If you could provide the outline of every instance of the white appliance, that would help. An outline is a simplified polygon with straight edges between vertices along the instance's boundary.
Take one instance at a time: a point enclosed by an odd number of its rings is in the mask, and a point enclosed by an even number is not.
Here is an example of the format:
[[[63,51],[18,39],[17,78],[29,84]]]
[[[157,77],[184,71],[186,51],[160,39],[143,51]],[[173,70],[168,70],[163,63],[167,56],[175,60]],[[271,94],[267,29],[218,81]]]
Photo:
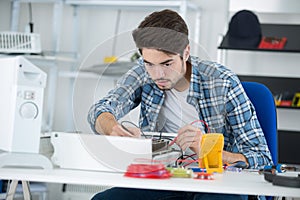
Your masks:
[[[81,133],[51,132],[51,142],[54,148],[54,153],[52,157],[52,162],[62,168],[100,171],[119,172],[125,172],[128,166],[133,163],[147,162],[151,162],[152,158],[152,139],[145,139],[122,137],[100,135]]]
[[[0,107],[0,149],[9,152],[34,153],[38,153],[40,140],[41,126],[43,102],[44,89],[46,85],[47,74],[45,73],[22,56],[17,56],[15,57],[6,57],[0,58],[0,90],[1,94]]]

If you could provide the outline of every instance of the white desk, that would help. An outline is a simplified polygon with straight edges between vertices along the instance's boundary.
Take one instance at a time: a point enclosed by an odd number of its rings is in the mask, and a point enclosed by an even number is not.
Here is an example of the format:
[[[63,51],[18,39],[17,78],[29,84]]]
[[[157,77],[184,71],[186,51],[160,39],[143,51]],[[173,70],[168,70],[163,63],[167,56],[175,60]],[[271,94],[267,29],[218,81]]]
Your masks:
[[[276,196],[295,197],[300,197],[300,188],[294,188],[284,187],[278,186],[274,186],[264,180],[263,176],[253,172],[245,172],[241,173],[231,172],[227,172],[223,174],[214,174],[214,180],[198,180],[181,178],[161,179],[144,179],[124,177],[122,173],[114,173],[91,171],[59,169],[44,170],[40,169],[0,168],[0,179],[15,180],[21,180],[41,182],[74,184],[99,185],[114,186],[130,188],[158,189],[163,190],[185,191],[217,193],[243,194],[256,195]]]

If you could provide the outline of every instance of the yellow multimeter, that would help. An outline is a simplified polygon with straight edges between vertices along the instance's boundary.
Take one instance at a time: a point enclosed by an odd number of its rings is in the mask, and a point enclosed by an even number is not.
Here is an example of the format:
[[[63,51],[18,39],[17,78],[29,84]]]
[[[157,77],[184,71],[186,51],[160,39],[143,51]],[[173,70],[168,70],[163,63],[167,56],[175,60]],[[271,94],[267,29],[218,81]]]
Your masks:
[[[202,135],[202,139],[200,143],[199,164],[200,169],[201,168],[206,168],[207,173],[211,173],[216,172],[221,173],[223,172],[222,153],[224,145],[224,138],[223,134],[217,133],[207,133],[209,134],[204,134]]]
[[[296,92],[298,93],[295,93],[294,98],[293,96],[292,106],[296,107],[300,107],[300,92]]]

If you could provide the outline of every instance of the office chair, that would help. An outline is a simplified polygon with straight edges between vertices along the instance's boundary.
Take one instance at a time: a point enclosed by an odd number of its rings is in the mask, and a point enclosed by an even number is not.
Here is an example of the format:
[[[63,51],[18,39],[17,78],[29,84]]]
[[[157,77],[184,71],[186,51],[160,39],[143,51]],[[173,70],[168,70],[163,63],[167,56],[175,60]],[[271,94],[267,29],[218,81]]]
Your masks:
[[[257,115],[259,121],[267,142],[273,161],[275,165],[278,163],[277,157],[278,158],[277,134],[277,120],[276,107],[273,96],[270,90],[264,85],[260,83],[254,82],[242,82],[242,85],[247,95],[254,106],[256,111]]]

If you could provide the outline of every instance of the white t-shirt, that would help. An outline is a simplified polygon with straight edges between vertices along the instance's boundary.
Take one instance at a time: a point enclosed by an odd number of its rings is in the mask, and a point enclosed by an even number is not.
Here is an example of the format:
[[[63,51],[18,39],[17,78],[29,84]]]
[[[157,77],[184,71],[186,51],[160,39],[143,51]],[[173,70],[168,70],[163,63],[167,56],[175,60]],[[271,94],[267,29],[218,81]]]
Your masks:
[[[160,111],[158,119],[159,119],[159,125],[158,127],[159,131],[171,133],[177,133],[179,129],[185,125],[190,124],[194,121],[199,119],[199,117],[195,107],[187,103],[186,99],[188,94],[188,89],[184,91],[180,92],[174,89],[170,89],[172,90],[167,90],[165,93],[165,100],[163,105]],[[197,125],[199,124],[198,122]]]

